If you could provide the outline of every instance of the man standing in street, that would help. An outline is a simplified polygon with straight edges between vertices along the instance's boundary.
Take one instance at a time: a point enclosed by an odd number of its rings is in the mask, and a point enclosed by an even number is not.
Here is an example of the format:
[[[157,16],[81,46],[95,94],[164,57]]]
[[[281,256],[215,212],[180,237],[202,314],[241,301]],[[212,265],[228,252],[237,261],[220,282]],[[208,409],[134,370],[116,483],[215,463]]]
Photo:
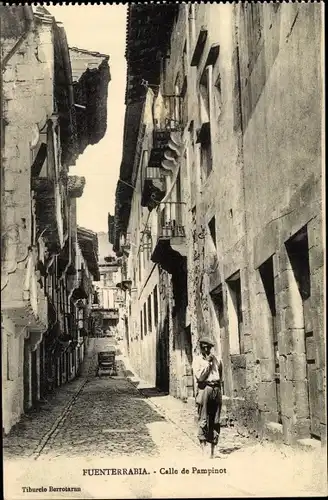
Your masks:
[[[217,359],[211,351],[214,346],[214,342],[208,337],[203,337],[199,339],[200,354],[194,358],[193,367],[194,375],[196,378],[197,384],[196,403],[198,410],[198,438],[204,452],[207,443],[211,443],[211,458],[214,458],[214,453],[215,447],[218,443],[220,431],[220,417],[222,402],[221,384],[222,378],[222,362]]]

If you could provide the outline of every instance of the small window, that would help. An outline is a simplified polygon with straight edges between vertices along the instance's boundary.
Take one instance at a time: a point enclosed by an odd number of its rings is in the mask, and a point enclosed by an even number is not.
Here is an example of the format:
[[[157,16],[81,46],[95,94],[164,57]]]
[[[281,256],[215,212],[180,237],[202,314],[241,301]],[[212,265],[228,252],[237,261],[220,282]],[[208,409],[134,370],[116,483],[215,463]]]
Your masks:
[[[213,216],[209,222],[208,225],[212,239],[213,242],[216,248],[216,223],[215,216]]]
[[[152,330],[152,307],[151,300],[151,296],[150,294],[147,300],[148,316],[148,331],[151,332]]]
[[[154,323],[156,327],[158,324],[158,291],[157,284],[154,288],[153,294],[154,306]]]
[[[309,247],[307,231],[307,227],[306,226],[288,240],[285,244],[288,255],[299,291],[300,294],[303,301],[309,298],[311,294],[311,279],[309,259]]]
[[[145,301],[143,308],[143,312],[144,328],[144,334],[147,335],[147,316],[146,303]]]
[[[210,116],[210,102],[209,93],[208,76],[208,72],[209,71],[205,70],[200,81],[199,86],[199,92],[198,96],[199,102],[200,122],[203,123],[209,122]]]
[[[7,338],[6,349],[6,358],[7,376],[7,380],[11,380],[10,357],[11,353],[10,344],[10,340],[11,340],[9,335],[7,335],[6,338]]]
[[[218,118],[220,116],[222,108],[222,96],[221,79],[221,75],[219,74],[216,80],[214,87],[214,96],[215,110],[215,114]]]
[[[203,176],[203,180],[204,180],[208,177],[211,172],[213,168],[212,155],[211,143],[209,142],[203,142],[202,144],[201,142],[200,154],[201,164]]]
[[[199,103],[199,117],[201,126],[197,134],[197,141],[201,146],[200,151],[202,171],[205,180],[212,170],[212,155],[211,142],[210,119],[210,106],[209,85],[208,70],[206,69],[203,74],[199,84],[198,105]]]
[[[140,312],[140,329],[141,341],[143,338],[143,314],[141,310]]]
[[[220,328],[224,328],[224,308],[223,295],[222,286],[219,286],[218,288],[211,292],[211,297],[216,315],[219,323]]]
[[[230,277],[227,281],[228,317],[229,325],[229,332],[230,354],[244,354],[243,323],[242,304],[240,271]]]

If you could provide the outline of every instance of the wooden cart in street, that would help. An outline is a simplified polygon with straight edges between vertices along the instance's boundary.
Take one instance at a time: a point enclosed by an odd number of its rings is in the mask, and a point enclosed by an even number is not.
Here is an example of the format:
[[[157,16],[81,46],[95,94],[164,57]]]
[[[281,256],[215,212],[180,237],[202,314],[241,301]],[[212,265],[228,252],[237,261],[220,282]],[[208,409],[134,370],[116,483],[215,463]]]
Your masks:
[[[117,375],[116,354],[116,348],[113,346],[107,349],[107,351],[103,351],[98,353],[98,357],[97,376],[108,375],[110,376]]]

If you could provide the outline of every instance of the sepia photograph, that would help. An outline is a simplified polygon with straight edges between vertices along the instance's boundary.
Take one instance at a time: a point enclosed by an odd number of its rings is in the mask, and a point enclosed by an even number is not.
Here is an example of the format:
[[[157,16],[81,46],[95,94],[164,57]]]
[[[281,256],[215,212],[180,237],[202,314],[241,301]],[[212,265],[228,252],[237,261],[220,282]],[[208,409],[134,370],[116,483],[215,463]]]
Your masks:
[[[214,2],[54,3],[50,2],[0,3],[1,231],[1,336],[3,495],[5,500],[314,497],[327,497],[325,260],[325,156],[324,2]]]

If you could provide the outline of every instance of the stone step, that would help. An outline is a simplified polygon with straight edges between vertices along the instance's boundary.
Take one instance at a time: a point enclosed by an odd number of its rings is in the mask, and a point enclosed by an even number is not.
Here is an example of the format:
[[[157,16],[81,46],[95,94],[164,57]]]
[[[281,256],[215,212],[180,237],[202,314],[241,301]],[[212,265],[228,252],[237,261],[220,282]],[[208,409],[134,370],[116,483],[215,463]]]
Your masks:
[[[273,422],[267,422],[264,426],[264,437],[270,441],[279,442],[283,442],[284,437],[283,432],[283,428],[282,424],[277,423]]]

